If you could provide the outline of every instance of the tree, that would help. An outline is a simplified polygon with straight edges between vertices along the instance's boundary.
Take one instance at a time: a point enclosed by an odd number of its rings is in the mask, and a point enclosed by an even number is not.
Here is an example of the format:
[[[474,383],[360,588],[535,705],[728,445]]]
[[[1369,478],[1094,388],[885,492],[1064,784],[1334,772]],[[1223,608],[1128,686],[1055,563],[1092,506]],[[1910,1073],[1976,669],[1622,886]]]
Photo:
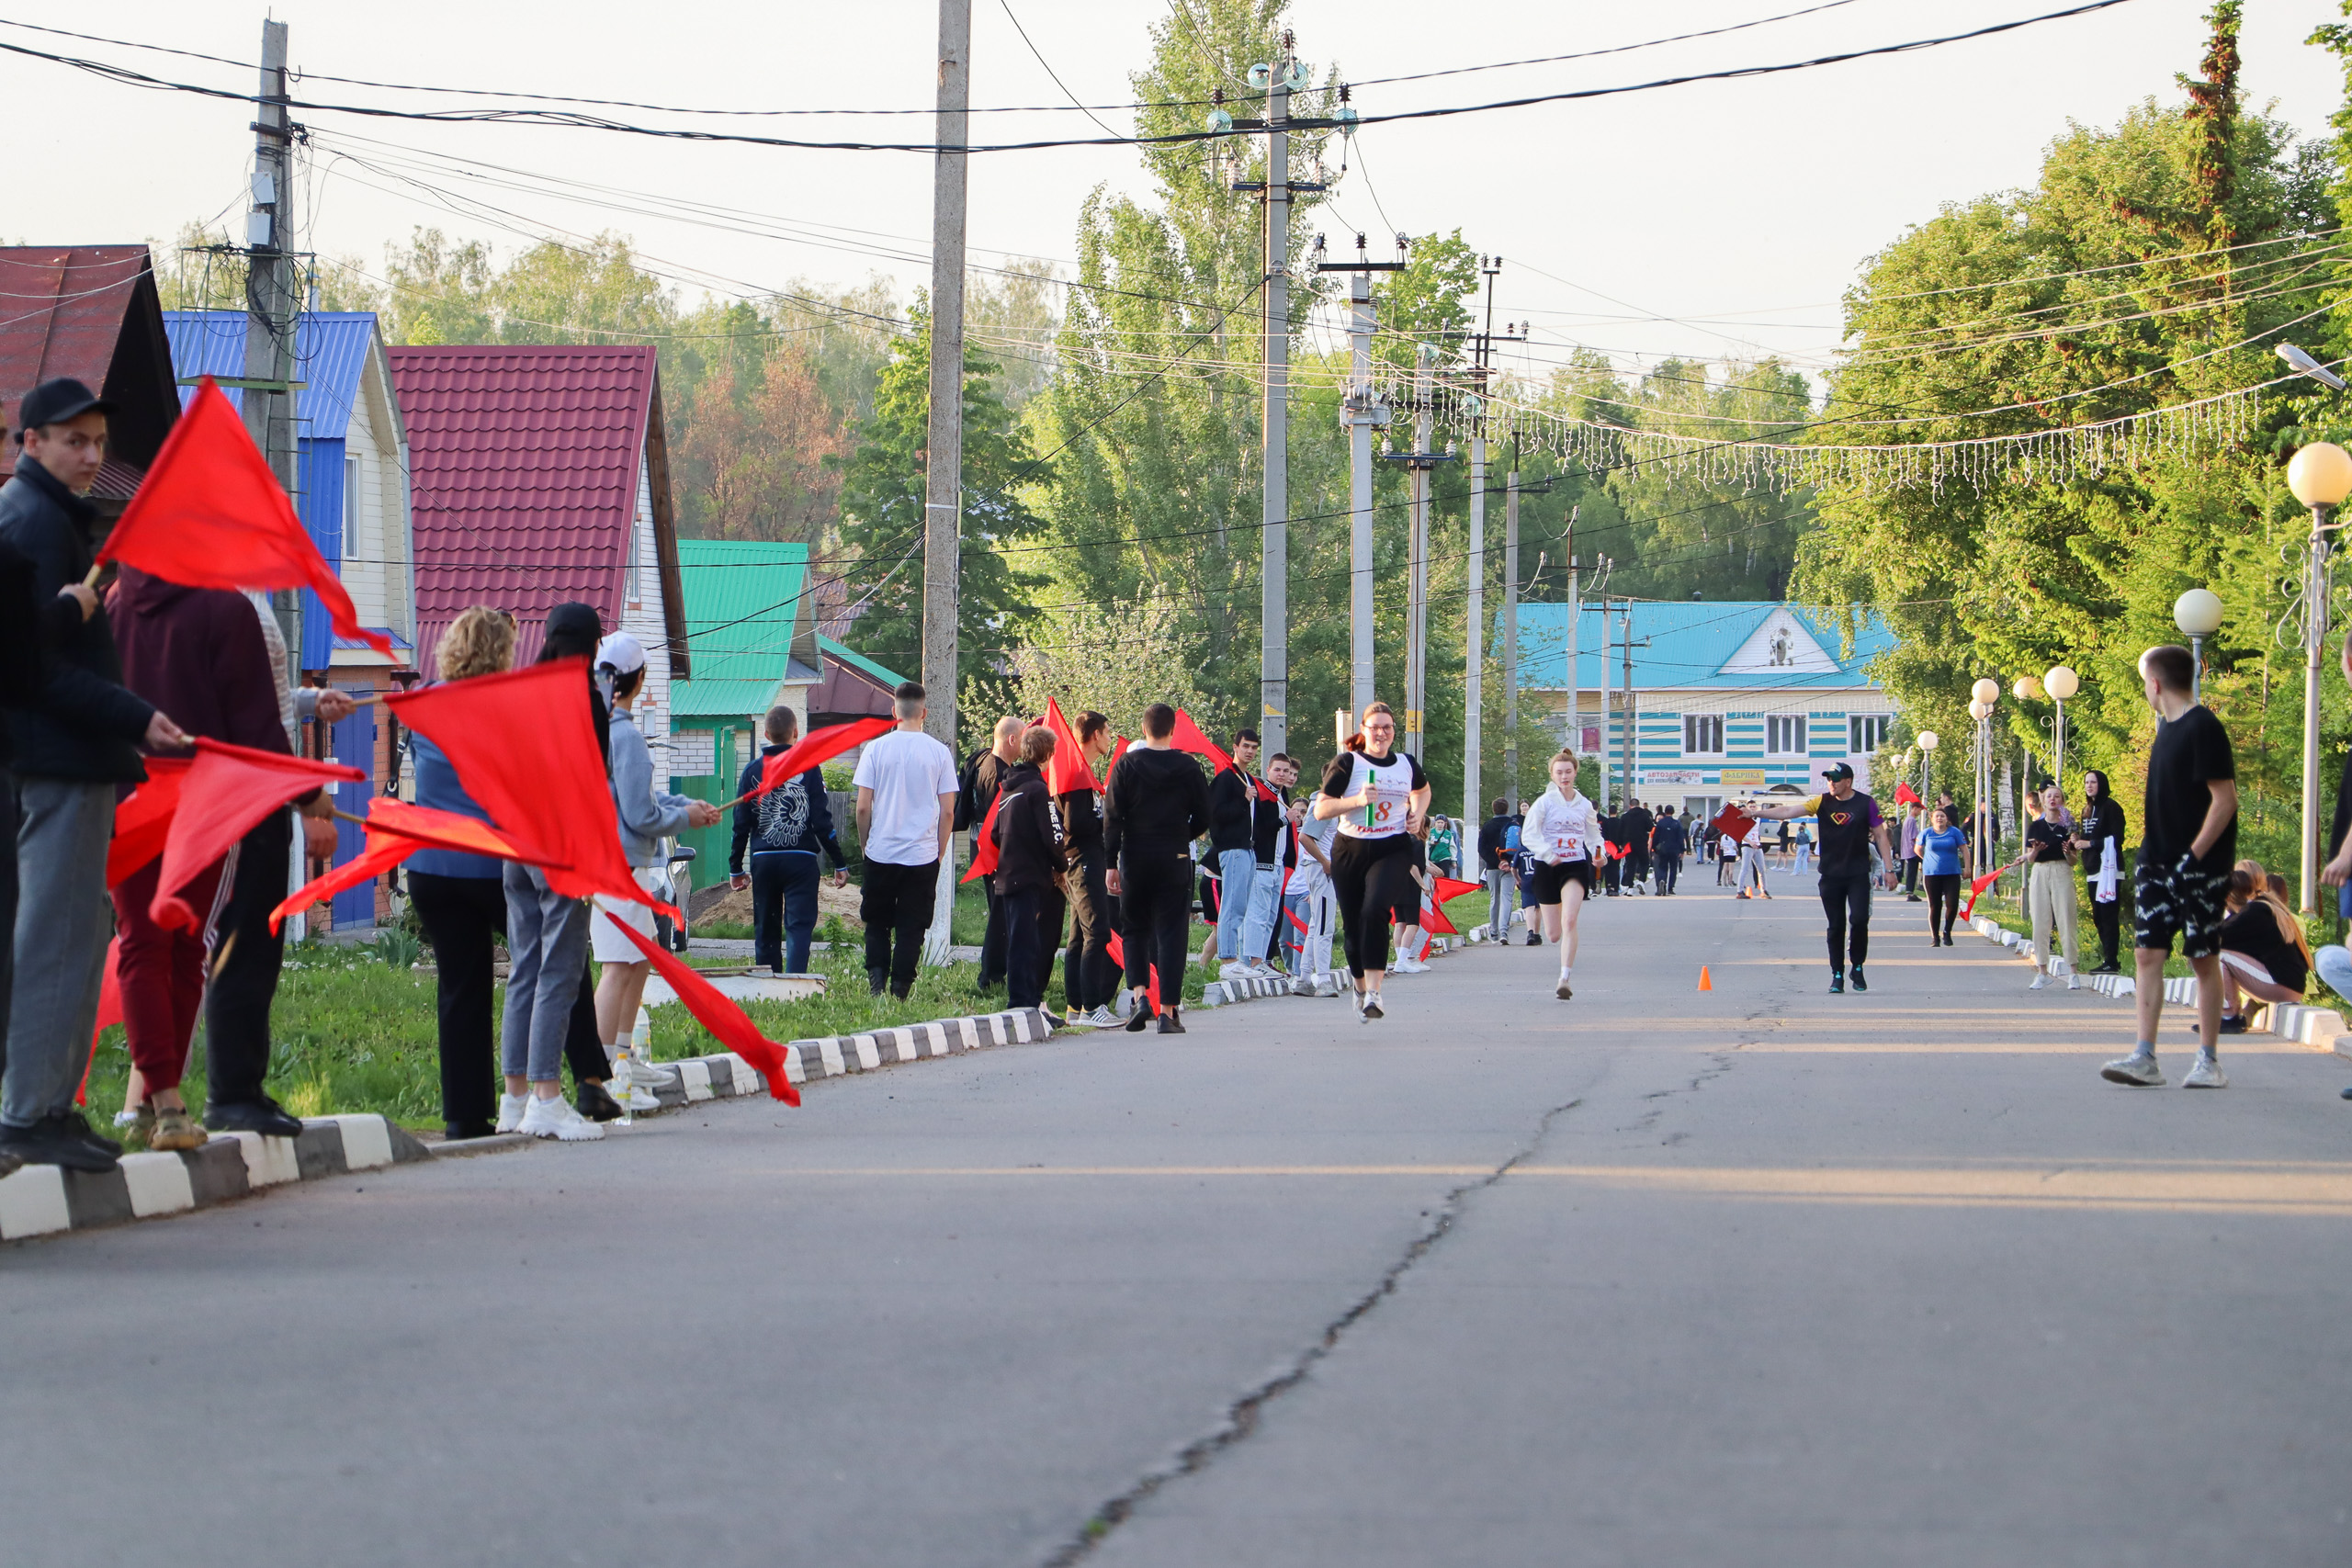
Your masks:
[[[683,518],[696,536],[820,543],[834,519],[849,438],[845,420],[819,387],[803,350],[774,352],[756,370],[726,360],[703,378],[679,407],[679,436],[673,448],[673,476]]]

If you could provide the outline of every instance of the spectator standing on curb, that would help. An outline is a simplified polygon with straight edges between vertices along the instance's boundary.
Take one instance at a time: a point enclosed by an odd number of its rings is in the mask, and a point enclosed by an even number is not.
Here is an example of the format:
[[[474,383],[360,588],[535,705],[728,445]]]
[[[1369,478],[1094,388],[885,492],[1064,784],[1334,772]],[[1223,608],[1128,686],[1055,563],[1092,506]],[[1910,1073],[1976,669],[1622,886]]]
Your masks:
[[[74,1104],[93,1033],[109,932],[106,862],[119,787],[145,777],[136,749],[183,750],[189,740],[172,719],[125,688],[108,619],[101,608],[65,633],[44,667],[34,702],[6,713],[17,807],[17,892],[5,1074],[0,1072],[0,1156],[97,1172],[113,1168],[121,1145],[93,1132]],[[13,476],[0,491],[0,542],[31,561],[32,599],[43,604],[84,581],[92,563],[95,511],[85,498],[105,459],[108,406],[77,381],[58,378],[35,388],[19,405],[17,441],[22,449]]]
[[[1254,729],[1243,728],[1233,733],[1232,765],[1220,770],[1209,784],[1210,835],[1218,874],[1216,953],[1222,979],[1245,978],[1250,971],[1243,961],[1243,936],[1258,861],[1255,853],[1257,786],[1249,771],[1258,753],[1261,739]]]
[[[413,854],[404,867],[409,894],[435,956],[441,1088],[446,1137],[452,1141],[486,1136],[495,1132],[497,1066],[493,1049],[494,938],[505,931],[506,904],[499,859],[430,847]],[[512,662],[515,632],[512,617],[498,610],[478,605],[460,613],[433,649],[438,683],[504,671]],[[424,734],[409,731],[410,761],[417,805],[488,822],[488,815],[465,791],[443,751]]]
[[[895,689],[893,707],[897,728],[865,744],[854,773],[857,821],[864,864],[860,914],[865,927],[865,966],[871,992],[878,997],[886,986],[901,1000],[910,993],[925,932],[933,921],[941,872],[947,860],[959,788],[952,752],[922,730],[927,710],[925,689],[908,681]]]
[[[959,776],[953,830],[978,834],[997,797],[1004,773],[1018,762],[1021,738],[1027,726],[1018,717],[1007,716],[995,724],[990,747],[971,755]],[[988,914],[983,931],[977,989],[989,991],[1006,977],[1006,930],[999,905],[995,875],[986,873],[979,878]]]
[[[2027,834],[2029,865],[2027,892],[2037,973],[2028,988],[2043,989],[2054,972],[2050,935],[2054,923],[2067,970],[2068,989],[2080,989],[2075,863],[2077,853],[2075,830],[2064,820],[2063,793],[2054,784],[2043,791],[2041,815],[2029,824]]]
[[[2093,921],[2100,947],[2100,962],[2091,973],[2120,974],[2120,887],[2126,829],[2125,810],[2114,797],[2106,773],[2098,770],[2085,771],[2086,807],[2075,839],[2083,869],[2089,879]]]
[[[1250,906],[1242,929],[1242,964],[1251,976],[1263,977],[1272,973],[1268,957],[1278,949],[1277,938],[1285,890],[1284,861],[1295,857],[1290,846],[1290,787],[1298,778],[1297,765],[1287,754],[1277,754],[1267,761],[1265,789],[1256,792],[1252,801],[1254,861]]]
[[[1490,913],[1487,930],[1490,940],[1502,941],[1509,938],[1512,882],[1505,859],[1507,833],[1515,825],[1505,796],[1492,800],[1490,818],[1481,825],[1476,842],[1479,862],[1488,894]]]
[[[780,974],[804,974],[817,920],[821,874],[820,851],[831,858],[836,889],[847,884],[846,857],[837,839],[820,767],[813,767],[756,795],[766,760],[786,750],[798,739],[799,716],[788,706],[777,705],[769,711],[763,725],[766,743],[742,772],[735,793],[743,797],[734,808],[729,863],[730,887],[752,893],[754,962]]]
[[[2233,748],[2223,726],[2192,696],[2195,668],[2190,650],[2165,644],[2146,650],[2138,662],[2145,697],[2160,719],[2149,757],[2141,846],[2134,870],[2137,1040],[2132,1054],[2104,1065],[2100,1073],[2109,1081],[2133,1087],[2160,1087],[2165,1081],[2155,1055],[2164,967],[2177,936],[2199,981],[2199,1049],[2183,1087],[2221,1089],[2228,1085],[2216,1051],[2222,991],[2219,938],[2236,849],[2237,795]]]
[[[1673,896],[1677,890],[1682,860],[1690,846],[1689,830],[1671,804],[1661,807],[1659,818],[1652,831],[1650,844],[1657,889],[1660,896]]]
[[[1176,712],[1169,704],[1151,704],[1143,714],[1144,739],[1121,754],[1106,780],[1104,841],[1110,894],[1122,899],[1123,947],[1133,1005],[1125,1029],[1139,1032],[1152,1016],[1147,991],[1157,968],[1162,1005],[1159,1032],[1182,1033],[1181,992],[1189,959],[1187,941],[1193,869],[1191,844],[1209,827],[1209,786],[1194,759],[1171,748]]]
[[[1019,740],[1018,761],[1001,773],[992,831],[999,849],[998,875],[1000,902],[1004,909],[1008,1003],[1012,1008],[1042,1009],[1054,944],[1044,930],[1048,897],[1057,897],[1066,874],[1065,841],[1057,807],[1043,772],[1057,750],[1054,731],[1040,725],[1027,729]]]
[[[1070,939],[1064,957],[1066,1017],[1070,1023],[1109,1028],[1118,1021],[1111,1008],[1118,978],[1108,953],[1109,940],[1117,928],[1116,905],[1108,889],[1102,791],[1087,787],[1063,794],[1059,799],[1068,865],[1065,889],[1070,914]],[[1114,745],[1106,716],[1085,710],[1072,720],[1085,766],[1091,772],[1099,760],[1112,755]]]

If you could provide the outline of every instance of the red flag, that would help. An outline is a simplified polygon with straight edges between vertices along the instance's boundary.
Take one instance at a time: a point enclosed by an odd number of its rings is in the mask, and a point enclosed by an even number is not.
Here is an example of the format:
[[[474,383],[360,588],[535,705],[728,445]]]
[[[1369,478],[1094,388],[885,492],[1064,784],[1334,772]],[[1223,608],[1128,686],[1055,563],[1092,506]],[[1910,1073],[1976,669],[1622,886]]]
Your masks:
[[[340,782],[366,783],[368,775],[359,769],[231,745],[198,737],[195,760],[183,777],[179,805],[171,819],[150,918],[164,929],[198,930],[202,916],[178,897],[179,892],[272,813],[318,787]]]
[[[1080,740],[1054,699],[1050,695],[1044,723],[1057,737],[1057,749],[1046,768],[1049,788],[1057,796],[1082,791],[1100,791],[1102,787],[1085,755]]]
[[[1710,824],[1710,830],[1719,835],[1731,837],[1736,840],[1743,840],[1754,824],[1753,820],[1734,806],[1727,806]]]
[[[1160,992],[1159,973],[1156,964],[1148,967],[1147,997],[1155,1012],[1160,1010]],[[1109,934],[1106,943],[1106,953],[1119,967],[1124,976],[1125,971],[1124,945],[1119,932],[1114,931]]]
[[[801,1098],[788,1080],[783,1047],[768,1040],[741,1009],[687,964],[623,921],[606,922],[628,936],[674,990],[680,1001],[695,1020],[736,1054],[766,1077],[772,1097],[796,1107]]]
[[[1218,773],[1229,768],[1239,771],[1230,756],[1204,735],[1188,713],[1178,709],[1171,739],[1173,749],[1209,759]],[[1277,798],[1272,789],[1261,780],[1242,775],[1261,798],[1271,801]]]
[[[761,780],[751,795],[763,794],[797,775],[895,728],[894,720],[884,717],[868,717],[814,730],[790,747],[763,761]]]
[[[1419,924],[1425,931],[1445,934],[1460,934],[1458,928],[1453,925],[1445,914],[1441,905],[1431,902],[1425,905]]]
[[[1894,800],[1897,805],[1916,803],[1925,805],[1922,797],[1913,791],[1907,782],[1899,782],[1895,789]]]
[[[994,840],[992,829],[1003,795],[1001,792],[991,802],[989,808],[973,837],[974,853],[972,866],[961,879],[961,883],[970,883],[995,870],[1000,861],[1000,848]]]
[[[440,746],[466,790],[516,850],[516,858],[545,868],[550,887],[564,897],[606,896],[647,905],[677,919],[677,911],[640,888],[620,849],[618,823],[588,705],[585,658],[573,658],[424,688],[383,698],[400,719]]]
[[[178,802],[185,776],[193,761],[191,757],[153,757],[142,759],[149,777],[132,795],[119,805],[115,816],[114,835],[108,850],[107,885],[110,890],[162,853]]]
[[[393,836],[413,841],[413,848],[438,848],[548,866],[554,863],[540,862],[484,821],[457,813],[422,807],[390,797],[377,796],[369,804],[365,827],[370,837]]]
[[[1464,896],[1484,890],[1481,884],[1439,875],[1435,877],[1436,891],[1432,901],[1440,905]]]
[[[98,1007],[90,1043],[89,1055],[75,1098],[76,1105],[87,1104],[87,1087],[101,1037],[107,1028],[125,1021],[119,967],[120,938],[119,934],[111,939],[107,952]]]
[[[1996,881],[2008,871],[2022,863],[2026,857],[2021,855],[2018,859],[1986,874],[1972,881],[1970,897],[1961,911],[1961,918],[1964,919],[1973,919],[1973,906],[1979,897]]]
[[[232,590],[310,588],[326,608],[335,635],[357,640],[388,656],[393,651],[388,637],[360,627],[352,600],[302,525],[288,497],[226,398],[208,376],[174,426],[128,507],[98,552],[97,559],[120,561],[168,581],[188,587]]]
[[[362,853],[331,870],[291,894],[273,908],[270,917],[270,929],[275,932],[287,917],[351,888],[373,880],[428,845],[416,840],[394,835],[381,835],[370,830]]]

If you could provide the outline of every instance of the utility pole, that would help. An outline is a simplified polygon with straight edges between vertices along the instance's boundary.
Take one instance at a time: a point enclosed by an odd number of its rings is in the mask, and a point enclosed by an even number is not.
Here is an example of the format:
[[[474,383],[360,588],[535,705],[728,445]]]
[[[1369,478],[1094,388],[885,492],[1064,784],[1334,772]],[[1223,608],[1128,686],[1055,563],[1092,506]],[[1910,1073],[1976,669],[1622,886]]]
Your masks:
[[[1405,749],[1417,758],[1425,754],[1429,508],[1430,490],[1429,465],[1417,459],[1409,468],[1412,480],[1408,543],[1408,681]],[[1425,344],[1419,348],[1415,381],[1415,455],[1418,459],[1429,452],[1433,431],[1433,347]]]
[[[1621,810],[1630,804],[1634,795],[1637,739],[1634,693],[1632,681],[1633,649],[1632,599],[1623,602],[1623,654],[1620,714],[1621,789],[1619,797]]]
[[[1291,214],[1289,168],[1288,115],[1293,34],[1283,29],[1281,54],[1271,73],[1267,118],[1268,157],[1264,195],[1263,359],[1261,567],[1261,730],[1264,755],[1287,750],[1287,570],[1288,227]]]
[[[1487,570],[1485,539],[1486,472],[1486,408],[1489,393],[1493,345],[1498,341],[1524,341],[1523,333],[1513,336],[1507,323],[1505,338],[1498,340],[1492,321],[1494,282],[1500,270],[1500,256],[1481,256],[1480,268],[1487,283],[1484,329],[1476,335],[1474,374],[1476,389],[1472,436],[1465,667],[1464,820],[1478,821],[1481,811],[1484,583]]]
[[[1507,476],[1504,559],[1503,661],[1507,792],[1512,809],[1516,807],[1520,787],[1518,682],[1518,566],[1521,479],[1515,449],[1512,465]],[[1574,683],[1574,636],[1572,606],[1569,658],[1571,688]]]
[[[288,28],[285,22],[265,21],[255,132],[255,168],[247,231],[246,336],[240,400],[243,423],[289,497],[299,491],[298,453],[293,433],[291,382],[295,367],[300,294],[295,275],[295,240],[291,146],[296,129],[287,111]],[[299,589],[277,592],[273,601],[292,666],[288,677],[299,680],[302,650],[301,602]]]
[[[1349,271],[1351,309],[1351,369],[1349,389],[1340,415],[1342,427],[1349,432],[1351,461],[1351,635],[1350,689],[1352,713],[1358,716],[1375,699],[1374,649],[1374,536],[1373,433],[1389,423],[1390,409],[1376,401],[1371,377],[1371,344],[1376,322],[1371,273],[1399,270],[1406,266],[1401,235],[1398,259],[1388,263],[1369,261],[1364,234],[1356,235],[1357,258],[1353,263],[1317,261],[1317,273]]]
[[[1564,737],[1564,744],[1582,753],[1580,703],[1581,697],[1579,661],[1580,621],[1579,575],[1574,547],[1574,530],[1579,508],[1573,507],[1563,537],[1564,554],[1567,562],[1566,668],[1568,733]]]
[[[967,119],[969,84],[970,0],[940,0],[935,133],[933,254],[931,294],[922,680],[928,696],[928,731],[954,750],[957,742],[957,623],[963,451],[962,414]],[[952,853],[942,863],[933,922],[925,938],[924,960],[934,966],[948,963],[956,881]]]

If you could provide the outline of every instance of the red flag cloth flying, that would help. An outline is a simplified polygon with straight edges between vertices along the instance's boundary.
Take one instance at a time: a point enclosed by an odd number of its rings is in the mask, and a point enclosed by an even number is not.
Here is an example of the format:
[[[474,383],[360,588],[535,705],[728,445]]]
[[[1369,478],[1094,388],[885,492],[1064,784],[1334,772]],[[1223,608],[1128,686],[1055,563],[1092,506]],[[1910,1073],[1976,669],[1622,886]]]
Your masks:
[[[884,717],[868,717],[814,730],[790,747],[763,761],[761,779],[752,795],[762,795],[815,766],[895,728],[894,720]]]
[[[364,827],[367,840],[363,852],[296,891],[272,910],[270,925],[275,931],[288,915],[373,879],[424,848],[441,848],[528,863],[528,856],[489,826],[472,818],[384,797],[372,799]]]
[[[120,561],[167,581],[189,587],[224,590],[310,588],[327,610],[334,632],[389,656],[394,651],[387,636],[361,627],[349,595],[304,528],[291,502],[232,405],[208,376],[174,426],[136,493],[98,552],[97,559]]]
[[[989,808],[973,837],[974,853],[972,866],[959,881],[968,884],[995,870],[1000,861],[1000,848],[995,840],[992,830],[1003,796],[1001,792],[991,802]]]
[[[382,699],[401,721],[439,745],[467,792],[516,851],[515,859],[545,868],[550,887],[564,897],[605,896],[641,903],[678,919],[678,912],[639,886],[621,851],[617,818],[589,710],[585,658],[573,658],[424,688]]]
[[[182,779],[179,803],[170,823],[150,918],[167,930],[198,930],[202,916],[177,895],[269,815],[318,787],[341,782],[366,783],[368,776],[361,769],[258,750],[199,737],[195,742],[197,756]]]
[[[1459,931],[1445,914],[1441,905],[1431,902],[1424,906],[1420,925],[1425,931],[1442,934],[1460,934]]]
[[[789,1082],[783,1047],[766,1039],[740,1008],[684,961],[621,920],[606,922],[626,934],[674,991],[689,1013],[718,1040],[766,1077],[772,1097],[796,1107],[801,1097]]]
[[[1102,791],[1102,785],[1094,773],[1079,738],[1054,698],[1050,697],[1043,722],[1057,738],[1057,750],[1047,767],[1049,788],[1057,796],[1083,791]]]
[[[1120,969],[1123,976],[1125,972],[1124,946],[1119,932],[1114,931],[1109,934],[1106,943],[1106,953]],[[1148,968],[1147,998],[1156,1012],[1160,1009],[1159,976],[1155,964]]]
[[[1433,901],[1440,906],[1455,898],[1483,890],[1482,884],[1438,875],[1435,879],[1435,890]]]
[[[272,909],[269,924],[274,933],[288,916],[371,880],[396,866],[427,845],[415,840],[393,835],[381,835],[370,829],[362,852],[293,892]]]
[[[1236,767],[1232,757],[1205,737],[1186,711],[1178,708],[1171,738],[1173,749],[1208,759],[1218,772]],[[1270,801],[1277,798],[1272,789],[1261,780],[1244,775],[1261,798]]]
[[[187,757],[154,757],[142,759],[149,778],[117,807],[113,836],[108,850],[107,885],[110,890],[161,854],[178,803],[185,776],[194,759]]]
[[[1921,796],[1915,792],[1907,783],[1899,782],[1895,789],[1894,800],[1897,805],[1913,804],[1925,804]]]
[[[1754,824],[1752,819],[1734,807],[1727,806],[1710,824],[1710,830],[1717,835],[1732,837],[1736,840],[1743,840]]]
[[[2002,875],[2022,862],[2021,858],[1972,881],[1970,897],[1961,911],[1961,919],[1973,919],[1973,905],[1985,890]]]
[[[107,953],[97,1011],[91,1040],[89,1055],[75,1098],[76,1105],[87,1104],[87,1087],[100,1039],[107,1027],[124,1022],[125,1019],[119,969],[120,939],[119,934],[110,940]]]

